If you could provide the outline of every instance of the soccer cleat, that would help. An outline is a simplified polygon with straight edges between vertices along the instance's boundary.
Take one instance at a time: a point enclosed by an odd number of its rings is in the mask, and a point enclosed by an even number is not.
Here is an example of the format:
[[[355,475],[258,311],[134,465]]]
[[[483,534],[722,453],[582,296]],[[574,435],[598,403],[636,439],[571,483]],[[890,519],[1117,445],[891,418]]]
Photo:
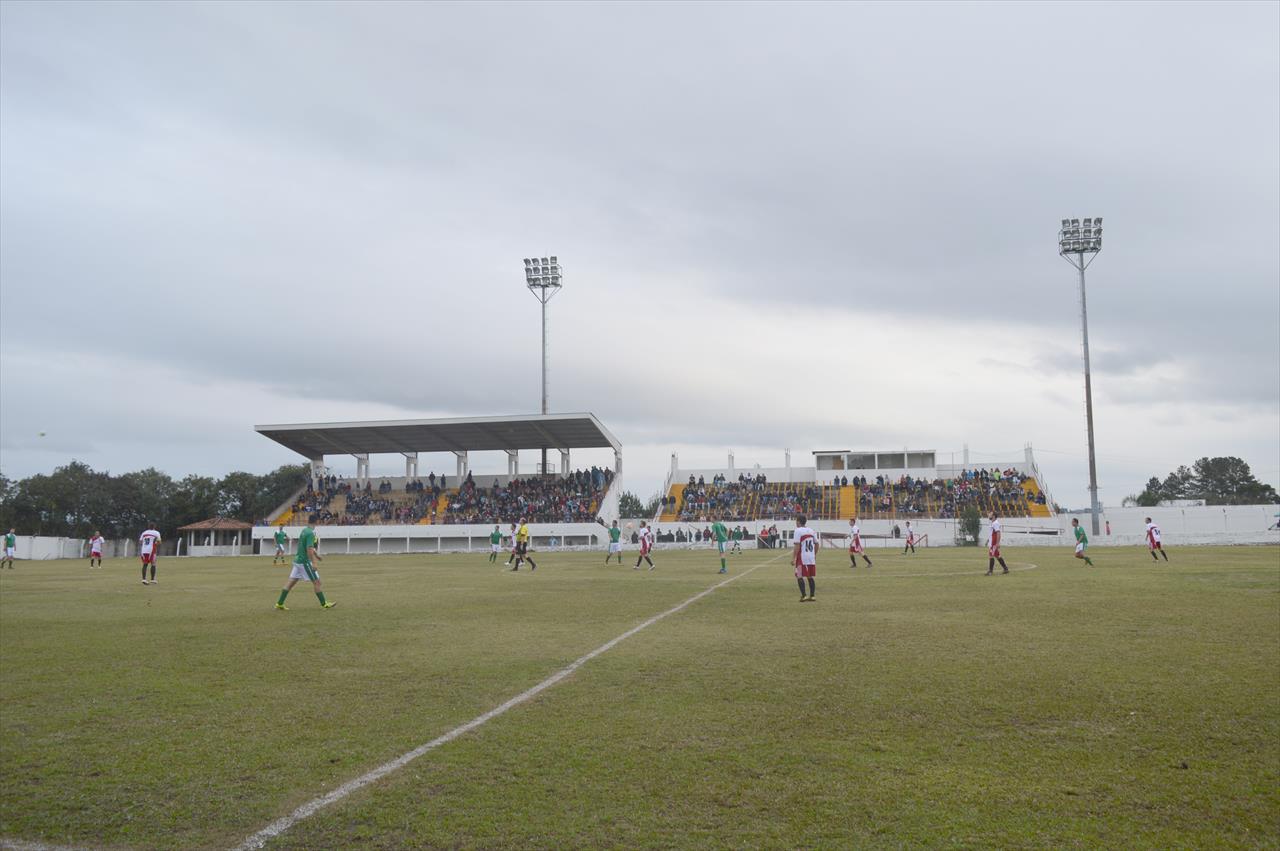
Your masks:
[[[275,610],[286,611],[290,610],[286,606],[280,603],[274,605]]]
[[[1010,572],[1008,568],[1007,567],[1003,569],[1003,574],[1007,574]]]
[[[802,595],[802,596],[799,601],[800,603],[807,602],[810,598],[806,595]]]
[[[330,609],[336,606],[336,602],[331,601],[327,601],[320,606],[324,609]]]
[[[720,574],[724,574],[728,573],[726,568],[722,568],[717,572]]]
[[[146,585],[150,584],[149,581],[144,578],[144,579],[141,580],[142,584]]]
[[[651,571],[655,569],[656,565],[651,564],[648,568],[649,571]]]
[[[992,570],[988,570],[985,574],[986,576],[990,576],[993,575],[993,571]]]

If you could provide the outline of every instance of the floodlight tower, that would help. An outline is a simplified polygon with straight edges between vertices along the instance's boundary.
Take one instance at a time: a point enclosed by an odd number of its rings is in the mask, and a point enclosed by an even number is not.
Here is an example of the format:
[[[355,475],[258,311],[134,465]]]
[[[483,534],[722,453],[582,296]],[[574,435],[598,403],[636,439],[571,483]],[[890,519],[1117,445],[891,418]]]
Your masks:
[[[548,366],[547,333],[547,304],[562,287],[562,270],[555,255],[548,257],[524,259],[527,288],[540,301],[542,308],[542,378],[541,411],[545,416],[548,412],[547,372]],[[547,453],[545,447],[541,454],[542,475],[546,474]]]
[[[1101,250],[1102,218],[1084,219],[1063,219],[1059,237],[1059,254],[1079,271],[1087,433],[1088,439],[1088,458],[1091,500],[1092,534],[1096,537],[1100,534],[1099,519],[1100,510],[1097,485],[1089,346],[1087,322],[1085,271]]]

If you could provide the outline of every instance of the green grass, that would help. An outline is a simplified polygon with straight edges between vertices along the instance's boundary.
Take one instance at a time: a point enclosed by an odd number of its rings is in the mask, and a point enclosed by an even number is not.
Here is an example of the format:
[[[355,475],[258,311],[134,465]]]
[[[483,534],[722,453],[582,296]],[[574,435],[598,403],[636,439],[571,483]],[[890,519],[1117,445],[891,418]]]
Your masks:
[[[758,568],[592,660],[558,686],[293,827],[270,848],[1061,847],[1280,847],[1280,548],[1174,548],[1170,564],[1153,565],[1144,551],[1096,548],[1097,569],[1086,569],[1064,549],[1007,550],[1010,576],[984,577],[985,551],[932,548],[912,557],[876,550],[874,569],[850,570],[842,553],[822,554],[818,603],[800,605],[790,569],[774,552],[751,551],[730,561],[733,576]],[[334,610],[322,611],[305,583],[291,593],[288,613],[270,608],[286,570],[262,559],[162,559],[159,586],[142,587],[134,561],[117,560],[91,573],[81,561],[26,563],[0,573],[0,839],[118,848],[228,848],[295,807],[487,711],[633,626],[719,582],[713,555],[662,552],[655,572],[601,566],[602,554],[542,555],[537,573],[507,574],[481,556],[331,557],[320,566]]]

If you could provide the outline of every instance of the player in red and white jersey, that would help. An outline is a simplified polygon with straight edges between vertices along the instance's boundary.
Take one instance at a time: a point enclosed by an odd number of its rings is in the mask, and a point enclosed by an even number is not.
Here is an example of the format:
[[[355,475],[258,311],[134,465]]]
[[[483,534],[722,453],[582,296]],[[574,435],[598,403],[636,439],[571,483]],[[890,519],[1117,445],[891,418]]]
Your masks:
[[[1008,574],[1009,570],[1001,555],[1000,547],[1002,531],[1000,522],[997,515],[993,510],[990,516],[991,524],[988,544],[989,548],[989,568],[985,575],[993,575],[994,564],[998,561],[1002,568],[1004,574]]]
[[[801,593],[800,602],[815,601],[816,556],[819,543],[817,534],[807,526],[807,518],[803,515],[798,515],[796,519],[797,526],[793,536],[793,561],[797,580]],[[808,583],[808,590],[806,595],[806,578]]]
[[[509,537],[510,547],[510,551],[508,559],[503,566],[510,566],[516,557],[517,551],[517,534],[518,530],[517,523],[513,522],[510,525]]]
[[[848,533],[850,541],[849,552],[851,564],[851,568],[856,567],[856,559],[858,555],[862,556],[868,568],[872,567],[872,561],[864,554],[864,546],[860,534],[860,528],[856,517],[850,520],[850,525]]]
[[[102,553],[105,540],[97,530],[89,541],[90,547],[90,568],[94,568],[94,561],[97,560],[97,566],[100,570],[102,566]]]
[[[646,521],[641,521],[638,533],[638,540],[640,548],[640,553],[636,563],[633,569],[639,569],[642,561],[647,562],[649,566],[648,570],[653,570],[655,566],[649,555],[653,545],[653,538],[652,531],[647,525]]]
[[[1154,523],[1150,517],[1145,518],[1146,528],[1146,538],[1150,553],[1154,561],[1159,561],[1156,554],[1158,551],[1167,563],[1168,557],[1162,546],[1161,539],[1161,531],[1158,525]]]
[[[904,555],[909,551],[913,554],[915,553],[915,535],[914,530],[912,530],[910,521],[905,521],[905,534],[906,544],[904,548]]]
[[[142,566],[142,584],[157,584],[156,575],[156,558],[161,537],[159,532],[152,528],[148,528],[140,536],[139,541]],[[149,564],[151,569],[151,576],[149,581],[147,578],[147,568]]]

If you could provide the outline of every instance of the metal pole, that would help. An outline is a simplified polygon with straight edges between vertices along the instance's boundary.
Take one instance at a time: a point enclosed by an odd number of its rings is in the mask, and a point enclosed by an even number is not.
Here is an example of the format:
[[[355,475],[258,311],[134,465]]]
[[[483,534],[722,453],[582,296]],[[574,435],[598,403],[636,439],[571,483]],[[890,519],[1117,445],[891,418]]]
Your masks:
[[[548,363],[547,338],[547,296],[545,287],[541,289],[542,319],[542,382],[541,413],[544,415],[548,413],[547,373]],[[545,477],[547,468],[547,448],[543,447],[541,453],[541,474]]]
[[[1085,277],[1085,266],[1083,252],[1077,255],[1080,277],[1080,288],[1081,304],[1086,413],[1088,442],[1088,455],[1091,501],[1091,518],[1092,534],[1096,537],[1100,534],[1099,521],[1099,506],[1097,488],[1094,430],[1092,404],[1090,360],[1088,337]]]

